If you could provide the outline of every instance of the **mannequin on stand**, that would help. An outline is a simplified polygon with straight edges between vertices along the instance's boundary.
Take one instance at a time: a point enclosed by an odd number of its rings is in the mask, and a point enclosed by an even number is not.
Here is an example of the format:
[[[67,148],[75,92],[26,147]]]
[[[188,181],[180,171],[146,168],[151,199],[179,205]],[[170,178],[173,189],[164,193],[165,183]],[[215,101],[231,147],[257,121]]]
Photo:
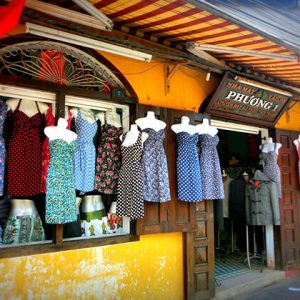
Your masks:
[[[44,129],[44,130],[45,135],[50,139],[48,140],[53,141],[59,139],[66,141],[69,144],[77,139],[77,134],[74,132],[70,130],[66,129],[68,125],[68,124],[67,120],[63,118],[59,118],[57,125],[58,126],[49,126]]]
[[[195,134],[197,131],[196,126],[194,125],[192,125],[191,126],[189,117],[185,116],[182,116],[181,119],[181,123],[177,124],[173,124],[171,127],[171,130],[177,134],[177,133],[182,132],[186,132],[190,134],[191,135]]]
[[[79,110],[82,118],[86,120],[90,123],[92,123],[96,122],[96,119],[94,113],[91,109],[80,108],[74,107],[75,108],[71,108],[70,111],[71,112],[73,117],[77,120]]]
[[[166,123],[156,118],[154,112],[152,111],[148,111],[147,114],[147,116],[142,118],[138,118],[135,122],[141,130],[143,130],[147,128],[151,128],[155,130],[157,133],[157,131],[165,129],[166,125]]]
[[[44,103],[36,101],[33,101],[25,99],[7,99],[6,102],[8,109],[14,112],[17,108],[24,113],[29,117],[33,116],[39,112],[43,114],[48,110],[48,105]]]
[[[130,129],[126,134],[124,139],[124,135],[121,135],[120,138],[121,142],[122,140],[122,145],[123,147],[127,147],[131,146],[136,143],[139,135],[141,133],[141,136],[142,144],[145,142],[148,137],[148,134],[144,132],[142,132],[142,133],[138,130],[138,126],[136,124],[132,124],[130,127]]]
[[[197,125],[196,124],[197,132],[199,135],[204,134],[208,134],[212,136],[212,137],[216,135],[218,133],[218,129],[214,127],[209,124],[209,120],[210,119],[204,118],[202,123]]]
[[[280,143],[274,143],[272,137],[268,137],[270,138],[267,138],[267,142],[266,143],[259,146],[260,150],[265,153],[269,153],[270,152],[275,151],[278,156],[278,150],[281,148],[282,144]]]
[[[104,124],[108,124],[117,128],[122,127],[121,119],[119,114],[117,112],[115,106],[111,111],[101,112],[97,113],[96,116],[97,119],[100,120],[102,127]]]
[[[300,135],[299,135],[297,140],[296,138],[293,142],[296,147],[297,151],[299,149],[300,141]]]

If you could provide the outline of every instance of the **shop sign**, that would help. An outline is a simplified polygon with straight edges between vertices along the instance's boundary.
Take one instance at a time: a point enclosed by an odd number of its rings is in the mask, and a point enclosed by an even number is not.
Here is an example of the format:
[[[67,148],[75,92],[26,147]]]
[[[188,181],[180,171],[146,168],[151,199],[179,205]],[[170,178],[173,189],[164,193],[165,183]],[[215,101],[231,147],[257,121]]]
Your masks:
[[[262,125],[274,125],[283,112],[286,105],[290,100],[292,95],[286,91],[282,91],[278,89],[274,89],[265,85],[261,86],[257,81],[257,86],[254,81],[250,81],[246,78],[238,77],[231,73],[227,72],[221,82],[221,83],[210,101],[206,111],[213,116],[217,116],[232,120],[240,120],[248,123]]]

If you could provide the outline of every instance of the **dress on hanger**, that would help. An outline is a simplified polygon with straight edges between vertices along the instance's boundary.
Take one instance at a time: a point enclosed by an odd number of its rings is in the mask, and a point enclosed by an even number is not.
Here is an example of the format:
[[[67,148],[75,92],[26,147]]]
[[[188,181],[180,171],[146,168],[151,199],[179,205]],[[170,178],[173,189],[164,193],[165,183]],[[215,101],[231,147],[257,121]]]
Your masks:
[[[187,132],[181,132],[176,133],[178,149],[176,165],[177,169],[178,200],[181,200],[191,202],[197,202],[203,200],[202,193],[202,189],[200,168],[198,152],[197,151],[198,134],[194,134],[192,135]]]
[[[208,134],[199,134],[199,140],[201,147],[200,161],[201,169],[202,185],[203,199],[209,200],[218,199],[224,199],[224,188],[223,184],[219,158],[216,146],[218,145],[219,139],[217,135],[212,136]]]
[[[4,140],[2,136],[3,131],[3,127],[7,112],[7,106],[5,102],[0,101],[0,196],[3,196],[4,184],[5,164],[5,144]]]
[[[75,193],[73,161],[73,157],[76,147],[75,141],[72,141],[69,145],[64,139],[56,139],[49,142],[51,157],[47,175],[46,194],[46,223],[53,224],[62,224],[77,221],[76,193]]]
[[[121,164],[121,157],[120,140],[119,138],[123,132],[122,127],[116,127],[107,123],[106,114],[104,115],[105,121],[101,128],[101,141],[99,146],[97,150],[96,169],[95,184],[95,189],[102,193],[107,194],[116,194]]]
[[[278,156],[275,150],[267,152],[261,152],[261,160],[262,158],[264,164],[263,167],[263,172],[269,179],[270,180],[276,183],[279,198],[280,196],[281,198],[281,180],[280,171],[279,167],[277,163]]]
[[[142,134],[140,131],[137,139],[135,143],[129,146],[121,146],[122,164],[119,175],[118,189],[116,209],[116,214],[119,216],[126,216],[132,219],[139,219],[144,217],[143,187],[143,180],[141,159],[143,151]],[[125,133],[123,141],[126,137]]]
[[[12,114],[13,128],[12,135],[9,141],[8,148],[8,171],[7,175],[8,179],[8,194],[12,196],[24,197],[36,195],[40,193],[42,169],[41,133],[42,119],[42,115],[40,112],[37,102],[35,102],[38,110],[36,114],[30,117],[20,110],[19,107],[22,100],[20,99],[16,108]]]
[[[80,109],[77,109],[77,117],[75,122],[76,132],[78,135],[76,142],[77,149],[74,154],[74,167],[75,185],[75,189],[83,193],[93,191],[94,189],[95,169],[96,151],[95,146],[93,140],[96,134],[98,126],[96,121],[92,123],[83,118],[81,114]]]
[[[147,128],[142,131],[147,133],[148,137],[144,143],[143,148],[142,164],[143,176],[143,196],[145,201],[158,202],[165,202],[171,200],[170,193],[168,171],[167,161],[165,152],[163,147],[164,131],[163,129],[156,131],[151,128]]]
[[[48,170],[50,159],[49,142],[49,138],[45,137],[42,144],[42,171],[41,184],[41,188],[40,192],[45,194],[46,190],[46,178]],[[53,115],[52,110],[52,106],[53,105],[49,104],[48,109],[45,115],[45,127],[48,126],[54,126],[55,124],[55,118]]]

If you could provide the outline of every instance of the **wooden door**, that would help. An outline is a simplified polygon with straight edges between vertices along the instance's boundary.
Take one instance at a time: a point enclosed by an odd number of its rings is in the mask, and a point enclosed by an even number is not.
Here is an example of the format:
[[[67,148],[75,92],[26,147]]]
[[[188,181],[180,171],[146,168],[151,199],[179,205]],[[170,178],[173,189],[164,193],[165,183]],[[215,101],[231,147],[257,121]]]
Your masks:
[[[277,234],[276,238],[277,242],[276,251],[278,252],[276,256],[277,260],[279,258],[279,264],[275,264],[282,269],[291,269],[300,267],[300,237],[299,233],[300,219],[299,215],[300,211],[299,183],[298,162],[296,148],[293,143],[293,140],[296,139],[299,133],[290,131],[276,130],[276,141],[282,144],[279,154],[278,162],[281,170],[282,192],[282,198],[280,201],[280,209],[281,225],[279,231],[277,228]]]

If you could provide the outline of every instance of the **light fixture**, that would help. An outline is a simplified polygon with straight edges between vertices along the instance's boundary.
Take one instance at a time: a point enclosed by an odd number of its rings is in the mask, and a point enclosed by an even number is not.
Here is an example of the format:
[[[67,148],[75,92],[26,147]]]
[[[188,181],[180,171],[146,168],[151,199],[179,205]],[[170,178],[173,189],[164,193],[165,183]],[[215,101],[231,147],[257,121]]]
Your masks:
[[[206,74],[206,81],[209,81],[210,79],[211,73],[209,69]]]
[[[219,129],[223,130],[227,130],[231,131],[247,133],[252,134],[259,134],[260,130],[260,128],[252,126],[234,123],[217,120],[213,120],[212,118],[211,123],[211,125]]]
[[[273,92],[286,96],[290,97],[293,96],[292,94],[286,91],[279,89],[254,81],[253,81],[249,79],[238,76],[235,76],[234,79],[235,80],[241,83],[247,84],[252,86],[256,87]]]
[[[120,55],[126,57],[144,61],[150,62],[153,55],[142,52],[123,47],[100,41],[78,35],[74,34],[35,24],[26,22],[26,32],[32,34],[60,41],[98,50],[114,54]]]
[[[113,22],[108,17],[95,7],[91,3],[86,0],[71,0],[74,2],[83,9],[91,15],[95,17],[97,19],[105,24],[108,29],[112,29],[113,25]]]
[[[193,53],[197,53],[197,51],[207,51],[211,52],[224,53],[235,54],[252,56],[261,57],[268,59],[273,59],[287,61],[292,61],[297,62],[298,60],[298,56],[296,55],[284,55],[275,53],[252,50],[242,49],[238,48],[221,46],[206,44],[200,44],[188,42],[186,45],[187,50]]]
[[[78,12],[55,5],[48,3],[36,0],[26,0],[25,6],[29,8],[43,13],[51,16],[69,21],[79,24],[91,27],[102,30],[110,31],[112,29],[113,25],[112,21],[109,22],[105,20],[105,18],[102,19],[82,13]]]

